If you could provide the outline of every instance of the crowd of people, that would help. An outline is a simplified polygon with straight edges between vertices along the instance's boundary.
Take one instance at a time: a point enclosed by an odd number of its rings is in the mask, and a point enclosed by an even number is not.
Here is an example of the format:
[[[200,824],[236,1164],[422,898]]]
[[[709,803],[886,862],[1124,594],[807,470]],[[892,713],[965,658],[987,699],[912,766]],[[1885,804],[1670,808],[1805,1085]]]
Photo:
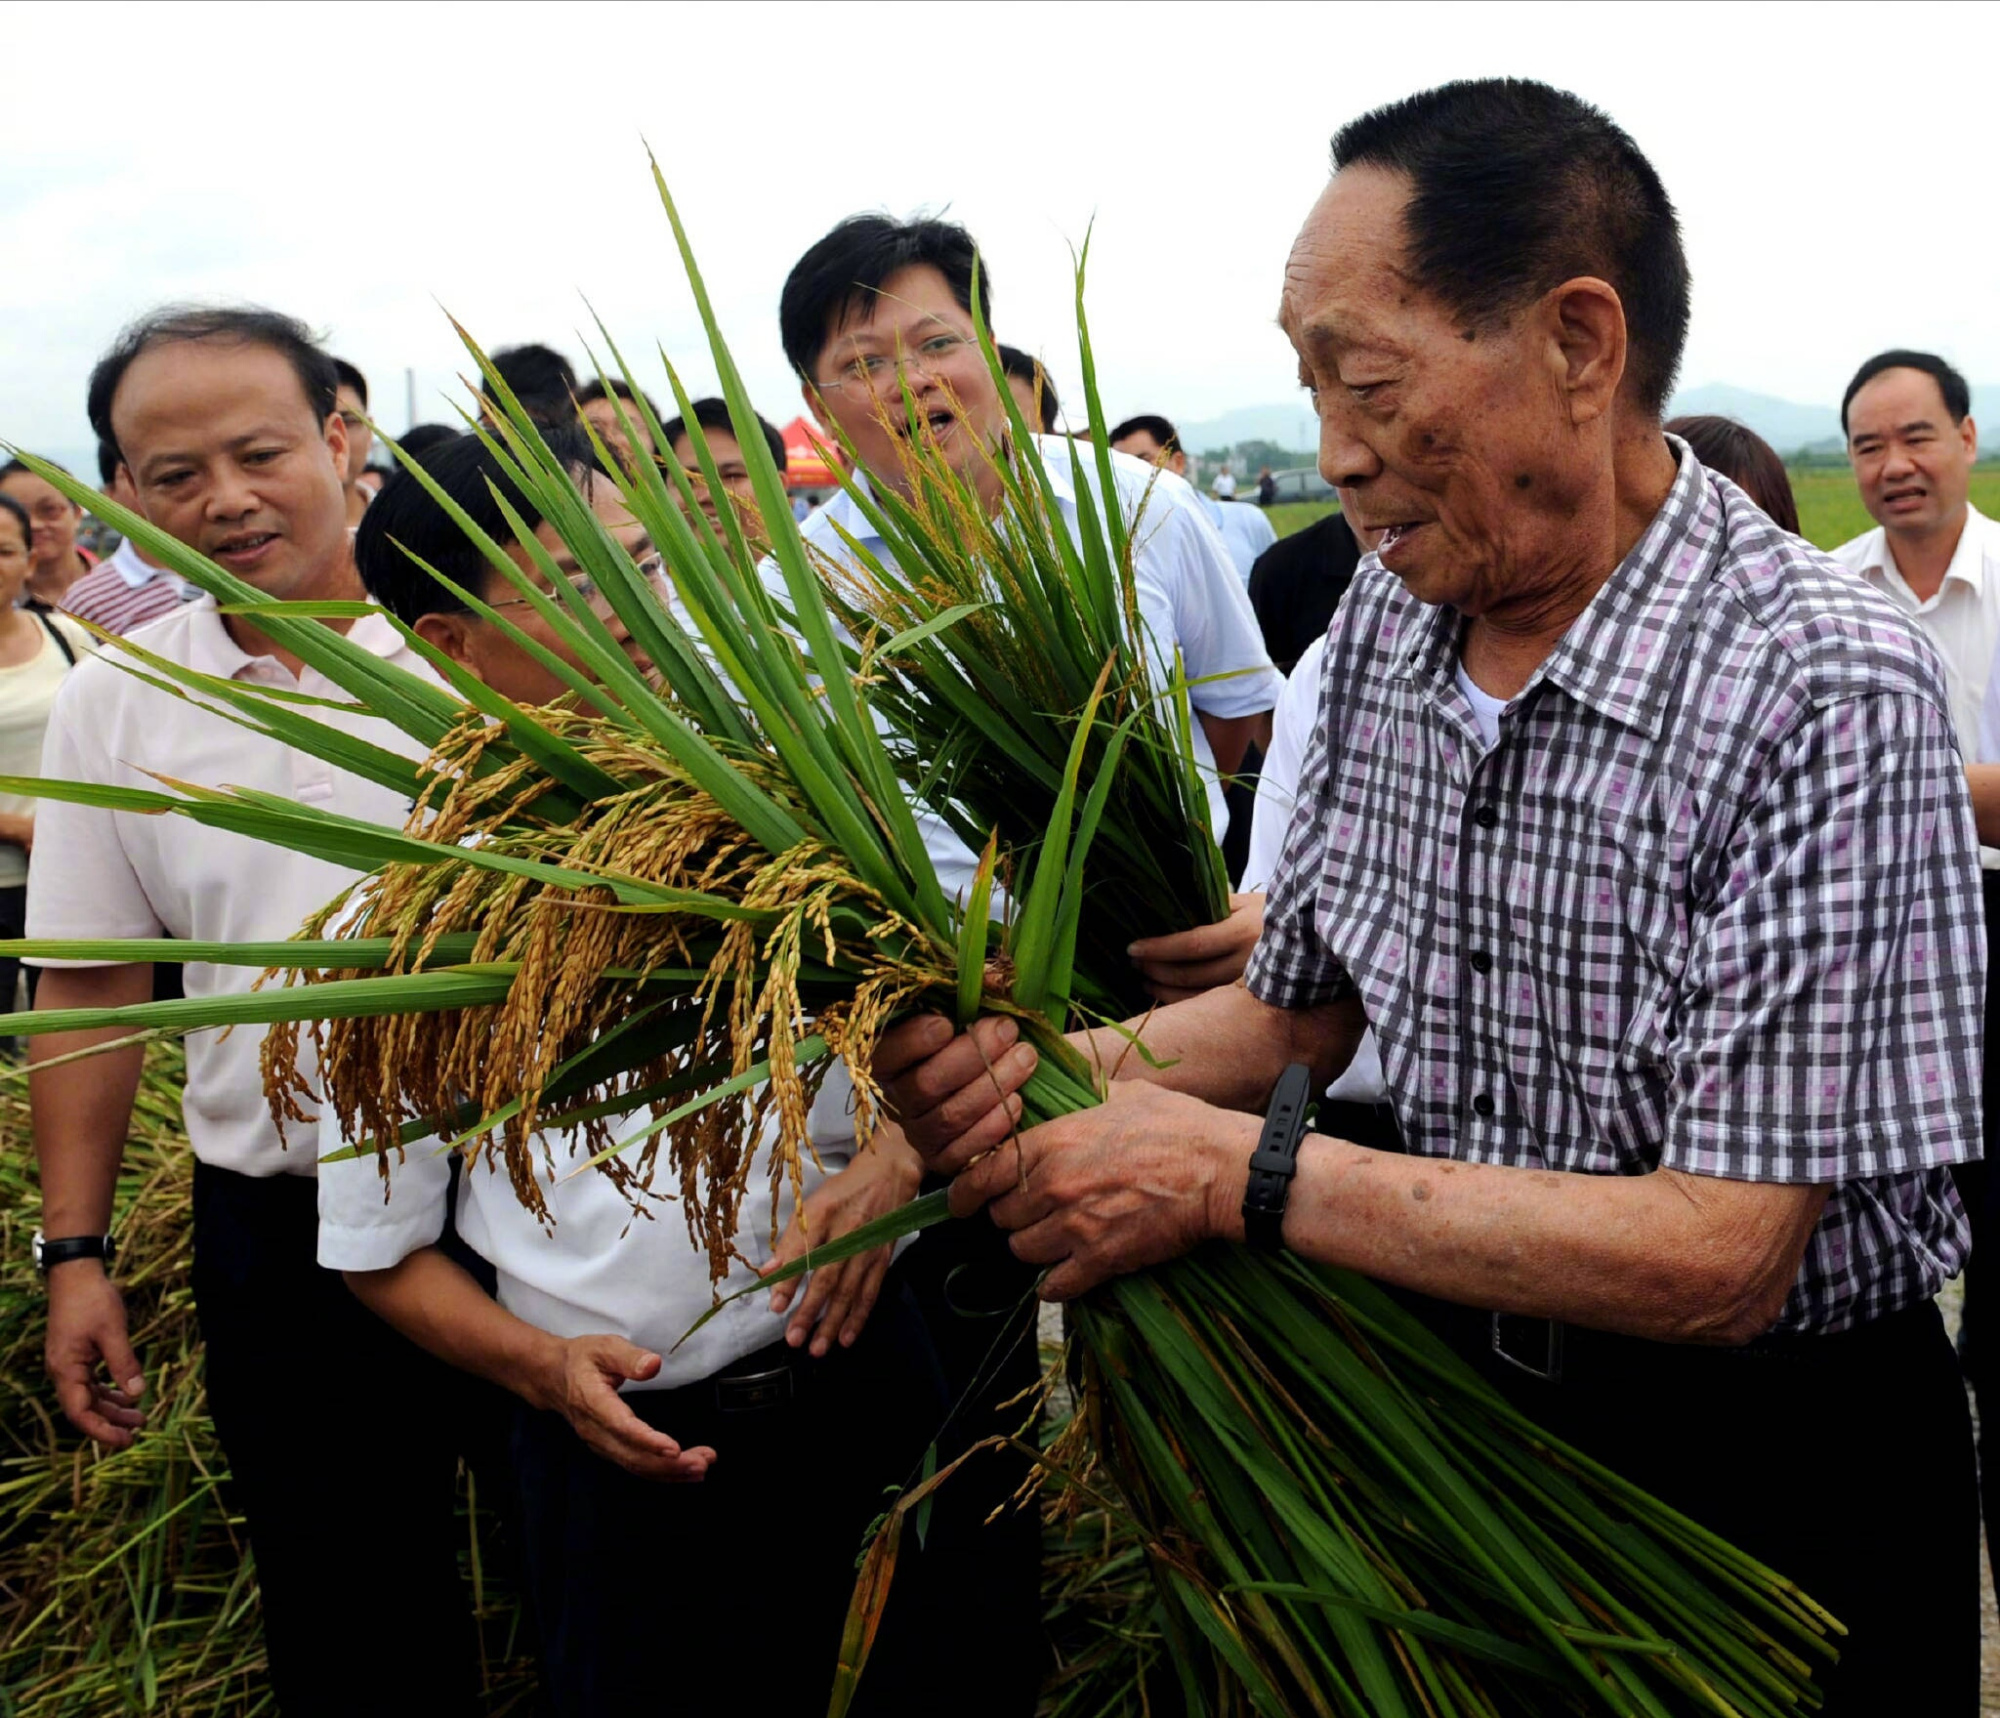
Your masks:
[[[415,1143],[388,1172],[276,1128],[252,1029],[189,1043],[195,1280],[211,1406],[256,1553],[273,1690],[282,1713],[471,1711],[477,1663],[455,1556],[454,1473],[466,1461],[508,1499],[551,1710],[608,1715],[669,1695],[683,1637],[772,1713],[823,1709],[861,1542],[888,1489],[1020,1423],[1038,1372],[1033,1307],[1220,1236],[1376,1274],[1525,1410],[1798,1580],[1850,1628],[1827,1712],[1973,1711],[1978,1633],[1976,1468],[1961,1372],[1933,1303],[1982,1233],[1986,945],[2000,852],[2000,542],[1967,497],[1977,443],[1964,379],[1930,353],[1884,352],[1858,369],[1841,414],[1871,532],[1828,557],[1802,542],[1782,460],[1737,423],[1663,417],[1689,320],[1688,275],[1670,199],[1644,155],[1602,112],[1540,84],[1495,80],[1434,89],[1351,122],[1293,249],[1282,302],[1340,510],[1282,541],[1226,474],[1200,494],[1170,419],[1142,413],[1112,428],[1114,503],[1141,521],[1132,569],[1149,662],[1184,665],[1215,827],[1242,888],[1225,923],[1134,947],[1159,1004],[1101,1110],[1008,1138],[1034,1057],[1005,1020],[905,1022],[883,1048],[896,1118],[863,1143],[836,1081],[820,1098],[802,1204],[749,1202],[721,1284],[676,1222],[640,1222],[605,1178],[557,1179],[573,1141],[551,1139],[547,1228],[489,1170]],[[548,702],[584,669],[464,526],[581,578],[561,539],[478,436],[424,424],[400,440],[429,482],[372,465],[367,380],[280,312],[167,306],[118,334],[86,390],[106,494],[274,599],[371,599],[383,613],[326,622],[389,663],[430,672],[386,616],[505,699]],[[400,827],[398,796],[125,670],[117,639],[213,676],[339,701],[312,668],[126,541],[95,565],[65,494],[19,463],[0,474],[0,774],[245,786]],[[994,506],[1013,420],[1038,434],[1067,521],[1098,477],[1035,358],[1003,346],[1004,398],[974,337],[993,279],[961,226],[860,215],[811,244],[783,283],[778,333],[809,410],[869,485],[899,487],[915,427]],[[353,880],[343,869],[169,817],[0,798],[0,923],[35,937],[277,940]],[[1007,1509],[1025,1458],[986,1448],[940,1493],[923,1543],[906,1547],[857,1709],[1028,1714],[1041,1676],[1037,1524]],[[142,1050],[62,1060],[116,1034],[66,1031],[31,1041],[54,1388],[76,1427],[111,1448],[145,1435],[145,1378],[116,1285],[110,1203]],[[655,554],[614,480],[646,459],[679,463],[710,514],[767,543],[743,444],[719,400],[679,417],[533,343],[496,352],[488,392],[537,416],[602,523],[644,569]],[[948,1179],[966,1221],[742,1299],[677,1347],[716,1287],[726,1293]],[[150,967],[40,959],[35,1007],[116,1006],[154,993]],[[799,526],[832,563],[884,550],[844,491]],[[1323,1093],[1313,1133],[1276,1137],[1258,1116],[1288,1063]],[[192,961],[189,995],[248,989],[255,971]],[[940,822],[933,855],[950,890],[975,860]],[[1986,1309],[1969,1293],[1967,1370],[1987,1378]],[[388,723],[347,712],[355,734],[408,753]]]

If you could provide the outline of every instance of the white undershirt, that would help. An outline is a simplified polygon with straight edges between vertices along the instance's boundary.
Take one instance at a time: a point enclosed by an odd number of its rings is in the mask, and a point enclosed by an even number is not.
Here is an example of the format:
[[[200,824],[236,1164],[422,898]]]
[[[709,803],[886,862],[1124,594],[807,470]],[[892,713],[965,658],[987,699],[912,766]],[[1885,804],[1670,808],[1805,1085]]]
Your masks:
[[[1511,701],[1492,697],[1476,685],[1470,677],[1461,660],[1456,667],[1455,676],[1458,687],[1463,692],[1471,706],[1476,724],[1485,748],[1489,750],[1498,743],[1500,719]]]

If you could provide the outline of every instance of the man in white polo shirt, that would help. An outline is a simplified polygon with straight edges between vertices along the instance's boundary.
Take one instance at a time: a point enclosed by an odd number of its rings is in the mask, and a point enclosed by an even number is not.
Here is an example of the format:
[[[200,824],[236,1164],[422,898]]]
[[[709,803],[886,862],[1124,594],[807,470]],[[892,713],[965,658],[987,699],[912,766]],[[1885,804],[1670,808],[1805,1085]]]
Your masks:
[[[476,1644],[456,1569],[455,1476],[462,1382],[360,1308],[337,1276],[315,1264],[315,1130],[282,1139],[265,1107],[258,1028],[190,1037],[184,1115],[195,1158],[193,1289],[206,1347],[207,1394],[256,1554],[273,1688],[282,1714],[467,1713],[476,1692]],[[164,309],[129,328],[95,369],[89,391],[93,428],[114,446],[151,521],[275,599],[358,598],[342,486],[346,445],[331,364],[299,323],[269,311]],[[229,940],[282,938],[352,881],[351,872],[190,822],[43,802],[29,883],[29,937]],[[141,1434],[143,1383],[105,1241],[142,1053],[129,1049],[33,1072],[30,1093],[44,1199],[42,1258],[51,1294],[47,1361],[65,1414],[93,1440],[121,1448]],[[249,731],[195,700],[174,696],[98,657],[67,680],[48,724],[45,776],[157,788],[157,777],[261,790],[396,826],[408,809],[393,793]],[[131,643],[217,676],[332,698],[341,692],[207,596],[137,630]],[[47,963],[37,1002],[44,1009],[132,1004],[151,997],[151,966]],[[396,1626],[330,1627],[390,1573]],[[191,996],[249,989],[254,970],[188,962],[184,981]],[[353,623],[352,638],[403,667],[416,666],[392,628],[376,617]],[[35,1038],[37,1063],[116,1035],[102,1031]],[[371,740],[410,750],[385,724],[352,720]]]
[[[1859,368],[1842,398],[1843,427],[1860,495],[1877,527],[1834,550],[1835,557],[1890,598],[1924,632],[1942,660],[1955,730],[1968,770],[1981,840],[1988,948],[2000,938],[2000,723],[1989,717],[1982,737],[1982,707],[1991,707],[1996,684],[1991,670],[2000,641],[2000,526],[1969,503],[1969,480],[1979,447],[1967,383],[1957,370],[1935,354],[1901,349],[1878,353]],[[1988,1161],[1953,1166],[1953,1173],[1973,1226],[1973,1258],[1965,1273],[1965,1323],[1961,1351],[1979,1403],[1982,1498],[1990,1555],[2000,1559],[2000,1333],[1993,1330],[1989,1280],[2000,1267],[1984,1258],[1984,1242],[1992,1232]],[[1985,1008],[1985,1149],[1989,1161],[2000,1137],[2000,977],[1989,958]]]
[[[1222,540],[1247,591],[1252,570],[1258,557],[1278,540],[1276,532],[1262,508],[1228,498],[1203,496],[1190,486],[1190,493]],[[1186,479],[1189,462],[1174,423],[1161,415],[1148,413],[1128,418],[1108,432],[1111,448]]]

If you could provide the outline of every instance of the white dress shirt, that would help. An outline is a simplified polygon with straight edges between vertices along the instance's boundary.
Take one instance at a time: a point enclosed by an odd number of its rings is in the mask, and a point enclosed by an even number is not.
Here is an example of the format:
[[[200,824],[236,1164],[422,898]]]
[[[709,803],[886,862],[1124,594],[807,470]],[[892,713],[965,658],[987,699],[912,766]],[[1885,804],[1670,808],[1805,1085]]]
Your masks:
[[[1942,658],[1955,730],[1967,761],[2000,762],[2000,750],[1981,750],[1981,716],[1996,648],[2000,648],[2000,526],[1968,504],[1965,526],[1938,591],[1921,602],[1902,576],[1884,529],[1878,527],[1832,550],[1833,558],[1871,583],[1916,622]]]
[[[1114,477],[1125,518],[1136,521],[1134,574],[1148,665],[1157,686],[1168,683],[1177,647],[1189,682],[1222,675],[1188,687],[1192,709],[1224,719],[1253,715],[1273,707],[1284,681],[1268,658],[1243,582],[1190,487],[1182,479],[1129,456],[1113,452]],[[800,527],[803,538],[835,562],[849,558],[836,525],[878,558],[886,552],[853,499],[841,490]],[[1064,520],[1073,533],[1081,533],[1075,495],[1079,471],[1099,501],[1094,453],[1059,437],[1037,437]],[[1199,721],[1193,724],[1194,751],[1207,783],[1213,832],[1218,842],[1227,828],[1227,811],[1212,751]]]
[[[1267,891],[1282,852],[1293,812],[1304,757],[1318,718],[1326,639],[1322,637],[1311,643],[1293,668],[1273,712],[1273,733],[1257,784],[1248,854],[1241,887],[1246,892]],[[1359,1103],[1386,1103],[1387,1090],[1373,1031],[1365,1034],[1348,1066],[1326,1091],[1329,1099]]]
[[[1191,490],[1228,550],[1246,589],[1257,557],[1277,541],[1277,533],[1262,508],[1243,502],[1213,500]]]
[[[154,938],[235,941],[285,938],[355,879],[354,871],[173,815],[159,816],[39,801],[29,876],[27,935],[34,938]],[[154,772],[200,786],[256,789],[357,818],[400,828],[410,808],[395,793],[251,731],[194,698],[165,692],[118,666],[116,646],[78,666],[64,681],[49,718],[41,774],[160,791]],[[249,1175],[314,1174],[316,1138],[307,1127],[286,1147],[267,1111],[259,1059],[265,1027],[238,1026],[224,1036],[212,1030],[189,1035],[184,1114],[191,1147],[200,1160]],[[209,596],[137,629],[131,640],[157,655],[214,675],[344,700],[348,695],[309,667],[296,678],[273,657],[250,657],[233,641]],[[348,636],[384,659],[426,677],[431,673],[382,616],[357,620]],[[189,962],[183,977],[189,997],[248,992],[259,974],[257,968]],[[387,722],[320,708],[313,715],[408,756],[421,749]],[[103,964],[45,960],[44,967]]]
[[[676,1351],[675,1346],[714,1300],[706,1256],[690,1238],[677,1198],[648,1202],[652,1217],[640,1216],[600,1170],[577,1168],[588,1159],[579,1135],[560,1133],[542,1137],[550,1160],[540,1172],[554,1224],[547,1231],[518,1201],[504,1169],[483,1159],[465,1170],[460,1182],[455,1219],[461,1239],[494,1267],[499,1303],[524,1322],[562,1338],[611,1333],[662,1356],[662,1367],[652,1380],[624,1385],[627,1391],[686,1386],[782,1338],[787,1317],[770,1312],[766,1293],[750,1293],[728,1306]],[[318,1262],[331,1270],[381,1270],[438,1241],[446,1211],[450,1164],[433,1137],[409,1145],[400,1161],[392,1159],[386,1190],[373,1154],[320,1165]],[[725,1296],[756,1282],[754,1266],[771,1258],[774,1208],[781,1235],[794,1209],[788,1187],[773,1205],[767,1152],[760,1152],[751,1169],[734,1244],[741,1255],[715,1290]],[[845,1072],[836,1065],[811,1113],[811,1132],[826,1170],[804,1162],[805,1193],[850,1160],[855,1147]],[[342,1149],[338,1120],[329,1110],[319,1119],[322,1156]],[[620,1137],[645,1124],[643,1112],[616,1125]],[[663,1161],[658,1186],[676,1186]]]

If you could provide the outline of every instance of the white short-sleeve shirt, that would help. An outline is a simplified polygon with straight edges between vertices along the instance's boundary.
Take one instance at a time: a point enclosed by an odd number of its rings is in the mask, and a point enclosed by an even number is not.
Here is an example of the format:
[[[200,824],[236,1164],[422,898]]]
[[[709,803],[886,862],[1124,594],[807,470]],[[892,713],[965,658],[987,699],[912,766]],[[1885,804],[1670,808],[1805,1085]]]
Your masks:
[[[1273,712],[1273,732],[1258,781],[1248,853],[1242,884],[1244,891],[1267,891],[1282,853],[1293,812],[1305,754],[1318,719],[1319,699],[1326,643],[1323,636],[1313,641],[1296,663]],[[1364,1035],[1348,1067],[1327,1090],[1328,1098],[1357,1103],[1382,1103],[1388,1096],[1375,1037],[1372,1031]]]
[[[38,803],[29,877],[27,935],[34,938],[153,938],[231,941],[282,939],[355,880],[356,872],[179,817],[110,811],[45,799]],[[250,730],[197,700],[162,690],[120,667],[115,644],[68,675],[51,710],[42,759],[42,776],[161,790],[160,775],[201,786],[250,788],[392,827],[401,827],[410,807],[396,794]],[[316,1138],[306,1127],[286,1147],[268,1113],[259,1063],[264,1027],[240,1026],[231,1031],[190,1033],[184,1111],[191,1147],[201,1161],[255,1176],[315,1173]],[[249,657],[229,635],[212,597],[187,604],[133,632],[131,641],[156,655],[219,676],[342,699],[348,695],[309,667],[296,678],[273,657]],[[349,637],[395,665],[429,677],[430,672],[383,617],[355,621]],[[190,997],[248,992],[259,969],[189,962],[183,980]],[[319,709],[313,715],[411,757],[422,749],[386,721]]]
[[[554,1224],[546,1232],[519,1202],[503,1168],[483,1160],[465,1170],[460,1182],[455,1220],[462,1240],[494,1267],[500,1304],[528,1324],[562,1338],[612,1333],[663,1357],[655,1378],[627,1390],[683,1387],[783,1337],[785,1317],[770,1312],[768,1293],[746,1293],[675,1349],[713,1301],[707,1259],[691,1240],[677,1199],[653,1201],[641,1217],[600,1171],[583,1168],[588,1156],[579,1137],[565,1133],[546,1137],[549,1162],[541,1174]],[[391,1166],[386,1190],[373,1154],[321,1164],[319,1184],[318,1263],[331,1270],[384,1270],[440,1238],[446,1209],[450,1165],[434,1138],[411,1144]],[[771,1258],[773,1210],[781,1234],[793,1211],[788,1187],[772,1202],[767,1157],[762,1152],[752,1166],[735,1243],[740,1256],[715,1291],[726,1296],[757,1282],[754,1266]],[[811,1131],[825,1171],[806,1161],[803,1186],[807,1195],[854,1153],[848,1082],[836,1064],[811,1115]],[[320,1118],[320,1152],[331,1156],[345,1144],[330,1110]],[[643,1113],[618,1124],[620,1137],[644,1125]],[[658,1183],[671,1192],[671,1177],[663,1170]]]

